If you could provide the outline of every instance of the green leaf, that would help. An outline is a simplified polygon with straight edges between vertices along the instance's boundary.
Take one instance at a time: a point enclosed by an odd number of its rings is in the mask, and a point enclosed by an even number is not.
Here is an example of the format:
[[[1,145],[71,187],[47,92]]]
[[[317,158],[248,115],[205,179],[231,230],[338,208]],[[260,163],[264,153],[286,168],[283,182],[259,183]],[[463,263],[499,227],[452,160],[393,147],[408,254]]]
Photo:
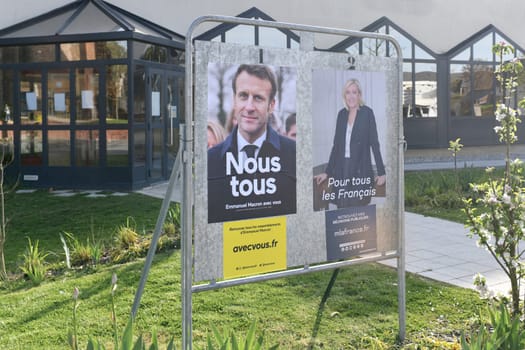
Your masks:
[[[137,339],[134,345],[132,350],[145,350],[145,344],[142,335],[140,335]],[[127,348],[126,350],[128,350]]]
[[[255,321],[253,321],[252,324],[251,324],[247,334],[244,346],[244,350],[248,350],[252,349],[252,340],[254,336],[256,325]]]
[[[239,350],[239,346],[236,338],[233,332],[231,332],[231,337],[230,335],[232,350]]]
[[[133,348],[133,321],[131,317],[129,319],[122,338],[121,349],[124,350],[129,350]]]
[[[158,344],[157,334],[155,328],[152,333],[152,344],[150,346],[149,350],[157,350],[159,349]]]
[[[219,344],[223,344],[225,341],[226,340],[227,342],[227,338],[223,337],[218,330],[213,324],[212,327],[212,331],[214,335],[216,340]]]
[[[176,347],[174,343],[174,339],[173,337],[171,338],[166,350],[176,350]]]

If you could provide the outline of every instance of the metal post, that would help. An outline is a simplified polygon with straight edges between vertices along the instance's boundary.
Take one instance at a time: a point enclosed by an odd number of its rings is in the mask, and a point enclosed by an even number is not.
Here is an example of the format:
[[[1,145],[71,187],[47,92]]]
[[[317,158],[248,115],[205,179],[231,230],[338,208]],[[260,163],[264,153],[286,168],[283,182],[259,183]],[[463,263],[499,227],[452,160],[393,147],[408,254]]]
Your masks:
[[[399,85],[398,92],[398,127],[400,137],[398,145],[398,219],[397,221],[398,225],[397,229],[398,233],[398,256],[397,261],[398,283],[398,309],[399,331],[398,337],[400,341],[404,341],[406,333],[406,291],[405,256],[405,238],[404,215],[404,152],[406,143],[404,139],[403,132],[402,89]],[[393,41],[394,46],[396,47],[398,60],[398,77],[400,85],[403,80],[403,65],[402,50],[397,42]]]
[[[193,132],[193,47],[192,43],[194,26],[197,25],[194,21],[190,27],[186,36],[185,55],[186,68],[185,71],[185,124],[184,133],[182,141],[183,183],[183,203],[181,215],[182,222],[181,247],[181,255],[182,277],[181,285],[182,303],[182,350],[192,350],[192,285],[193,281],[192,268],[192,244],[193,222]]]
[[[155,253],[164,222],[169,208],[175,183],[180,173],[180,151],[179,149],[169,180],[167,190],[162,203],[150,245],[141,277],[132,308],[131,317],[135,318],[137,312],[139,307],[142,295],[149,272]]]

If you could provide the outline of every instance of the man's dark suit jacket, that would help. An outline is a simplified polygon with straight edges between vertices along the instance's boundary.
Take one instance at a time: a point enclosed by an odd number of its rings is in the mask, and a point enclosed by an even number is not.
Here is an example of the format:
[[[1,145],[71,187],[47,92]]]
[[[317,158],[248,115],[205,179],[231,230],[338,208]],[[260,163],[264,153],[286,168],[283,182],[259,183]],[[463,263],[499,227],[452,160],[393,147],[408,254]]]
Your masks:
[[[354,175],[361,177],[369,176],[373,178],[373,171],[371,159],[370,148],[374,156],[378,176],[386,174],[380,151],[380,147],[378,139],[377,128],[374,114],[371,108],[365,106],[361,106],[358,111],[354,123],[351,135],[350,150],[350,154],[354,168]],[[344,108],[338,112],[333,146],[326,170],[327,175],[341,180],[344,175],[343,171],[345,152],[345,141],[348,122],[348,110]]]
[[[268,161],[273,157],[280,156],[280,172],[246,174],[248,173],[226,175],[226,153],[231,152],[236,160],[238,154],[237,143],[237,126],[225,141],[208,150],[208,222],[210,223],[291,214],[296,212],[296,146],[295,141],[280,135],[270,127],[267,128],[267,136],[257,156],[257,161],[265,162],[267,157]],[[252,183],[257,182],[258,186],[269,178],[275,178],[276,193],[233,197],[230,181],[234,175],[239,182],[245,180]],[[231,207],[226,209],[227,204]]]

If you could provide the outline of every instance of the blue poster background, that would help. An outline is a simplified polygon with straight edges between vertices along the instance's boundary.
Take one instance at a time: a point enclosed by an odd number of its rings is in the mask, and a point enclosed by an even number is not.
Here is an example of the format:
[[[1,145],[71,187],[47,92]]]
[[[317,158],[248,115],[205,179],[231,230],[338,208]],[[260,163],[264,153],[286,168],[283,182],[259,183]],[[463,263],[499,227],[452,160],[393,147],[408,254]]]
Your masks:
[[[329,211],[325,211],[326,232],[327,260],[331,261],[349,258],[362,254],[377,251],[376,217],[376,205],[369,205],[360,207],[352,207]]]

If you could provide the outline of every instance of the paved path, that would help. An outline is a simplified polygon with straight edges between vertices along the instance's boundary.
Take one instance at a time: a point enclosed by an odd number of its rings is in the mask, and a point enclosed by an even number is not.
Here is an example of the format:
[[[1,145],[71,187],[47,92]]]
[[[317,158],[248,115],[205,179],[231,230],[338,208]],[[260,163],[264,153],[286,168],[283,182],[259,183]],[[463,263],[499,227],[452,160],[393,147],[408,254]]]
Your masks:
[[[486,277],[488,287],[495,292],[506,293],[511,289],[508,279],[495,260],[488,251],[476,245],[476,239],[467,237],[468,229],[464,225],[448,221],[405,212],[406,271],[461,287],[474,288],[473,279],[476,274],[480,273]],[[394,261],[386,261],[386,265],[396,266]]]

